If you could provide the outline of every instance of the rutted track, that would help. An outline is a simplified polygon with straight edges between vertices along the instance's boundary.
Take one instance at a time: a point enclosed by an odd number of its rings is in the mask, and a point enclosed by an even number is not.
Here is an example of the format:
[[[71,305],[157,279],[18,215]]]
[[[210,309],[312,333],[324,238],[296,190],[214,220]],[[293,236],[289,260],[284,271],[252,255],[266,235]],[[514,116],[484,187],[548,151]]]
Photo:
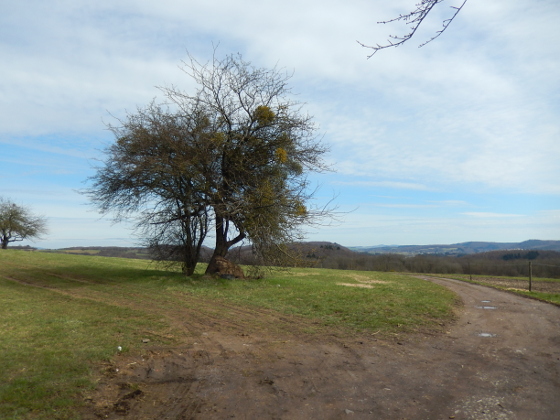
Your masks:
[[[449,287],[460,295],[464,303],[457,323],[443,336],[416,335],[394,342],[378,340],[372,335],[348,337],[327,335],[309,337],[303,331],[308,324],[296,318],[279,319],[273,311],[245,309],[223,304],[234,319],[224,320],[209,312],[179,311],[171,315],[177,324],[194,333],[191,341],[178,348],[152,348],[139,355],[120,358],[104,371],[113,372],[102,377],[98,394],[92,396],[85,418],[120,418],[124,415],[136,419],[224,419],[228,418],[297,419],[373,418],[380,419],[558,419],[560,404],[560,308],[484,287],[456,281],[422,277]],[[127,384],[135,384],[141,391],[132,396]]]

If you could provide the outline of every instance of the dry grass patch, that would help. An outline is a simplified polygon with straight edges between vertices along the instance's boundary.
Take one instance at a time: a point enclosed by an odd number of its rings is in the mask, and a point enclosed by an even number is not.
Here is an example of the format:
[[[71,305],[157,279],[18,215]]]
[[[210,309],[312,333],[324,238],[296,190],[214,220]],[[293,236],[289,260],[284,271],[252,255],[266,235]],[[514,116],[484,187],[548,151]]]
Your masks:
[[[385,280],[381,280],[373,278],[373,280],[371,275],[368,275],[370,276],[353,273],[345,275],[343,277],[351,279],[361,284],[388,284],[392,282]],[[361,287],[363,286],[353,284],[345,283],[338,283],[336,284],[343,285],[355,285],[355,287]]]
[[[337,285],[342,286],[352,287],[363,288],[374,288],[374,286],[368,284],[344,283],[336,283]]]

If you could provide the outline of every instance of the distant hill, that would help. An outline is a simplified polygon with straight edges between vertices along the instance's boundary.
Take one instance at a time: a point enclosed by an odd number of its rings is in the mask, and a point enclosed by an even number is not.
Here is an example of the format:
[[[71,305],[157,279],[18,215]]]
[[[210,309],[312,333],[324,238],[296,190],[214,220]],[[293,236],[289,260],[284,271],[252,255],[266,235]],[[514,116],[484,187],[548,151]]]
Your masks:
[[[312,261],[320,260],[337,256],[353,257],[360,254],[355,251],[336,243],[324,241],[322,242],[305,242],[293,243],[288,247],[299,257]],[[234,247],[228,253],[227,258],[237,263],[244,264],[252,264],[256,263],[255,259],[253,255],[251,246]]]
[[[445,245],[415,245],[393,246],[348,247],[353,251],[371,254],[392,254],[415,255],[427,254],[448,255],[452,256],[472,254],[492,251],[507,250],[531,250],[554,251],[560,251],[560,241],[555,241],[529,240],[524,242],[512,243],[484,242],[468,242]]]
[[[423,255],[434,255],[457,256],[482,253],[494,251],[528,250],[549,251],[560,251],[560,241],[529,240],[524,242],[512,243],[484,242],[468,242],[445,245],[386,245],[354,247],[347,247],[331,242],[306,242],[296,243],[291,246],[300,256],[313,260],[321,260],[334,257],[352,257],[359,253],[375,255],[384,254],[396,254],[408,256]],[[74,247],[55,250],[50,251],[87,255],[107,256],[116,257],[150,259],[148,249],[136,247]],[[228,257],[238,262],[245,263],[251,263],[253,258],[250,245],[230,249]],[[201,261],[207,262],[212,254],[211,248],[203,247],[201,254]],[[16,249],[35,249],[28,247],[12,247]]]

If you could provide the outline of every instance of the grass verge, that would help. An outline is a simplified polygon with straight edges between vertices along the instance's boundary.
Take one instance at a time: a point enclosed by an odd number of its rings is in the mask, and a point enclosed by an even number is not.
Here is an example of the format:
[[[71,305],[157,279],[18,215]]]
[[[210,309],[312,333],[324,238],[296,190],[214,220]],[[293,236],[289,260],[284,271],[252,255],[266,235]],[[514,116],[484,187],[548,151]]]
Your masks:
[[[532,282],[531,292],[529,289],[529,279],[520,277],[489,276],[485,275],[464,275],[452,274],[446,275],[434,274],[433,276],[450,278],[481,285],[487,286],[517,294],[523,296],[554,304],[560,306],[560,279],[534,278]]]

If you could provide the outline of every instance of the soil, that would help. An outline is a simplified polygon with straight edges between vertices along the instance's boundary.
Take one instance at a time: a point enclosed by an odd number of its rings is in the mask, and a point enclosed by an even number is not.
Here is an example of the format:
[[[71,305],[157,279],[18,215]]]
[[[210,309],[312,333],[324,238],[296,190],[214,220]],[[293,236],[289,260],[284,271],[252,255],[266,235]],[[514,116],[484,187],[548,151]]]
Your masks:
[[[177,314],[175,318],[196,335],[190,343],[174,348],[152,347],[148,341],[142,354],[118,356],[113,363],[102,367],[97,391],[86,398],[84,419],[372,419],[519,419],[560,419],[560,308],[505,292],[460,281],[420,277],[444,285],[458,294],[464,303],[457,310],[458,320],[440,333],[400,334],[393,339],[375,335],[305,334],[306,326],[291,318],[279,318],[271,312],[231,309],[232,317],[229,321]],[[243,322],[248,319],[259,322]]]

